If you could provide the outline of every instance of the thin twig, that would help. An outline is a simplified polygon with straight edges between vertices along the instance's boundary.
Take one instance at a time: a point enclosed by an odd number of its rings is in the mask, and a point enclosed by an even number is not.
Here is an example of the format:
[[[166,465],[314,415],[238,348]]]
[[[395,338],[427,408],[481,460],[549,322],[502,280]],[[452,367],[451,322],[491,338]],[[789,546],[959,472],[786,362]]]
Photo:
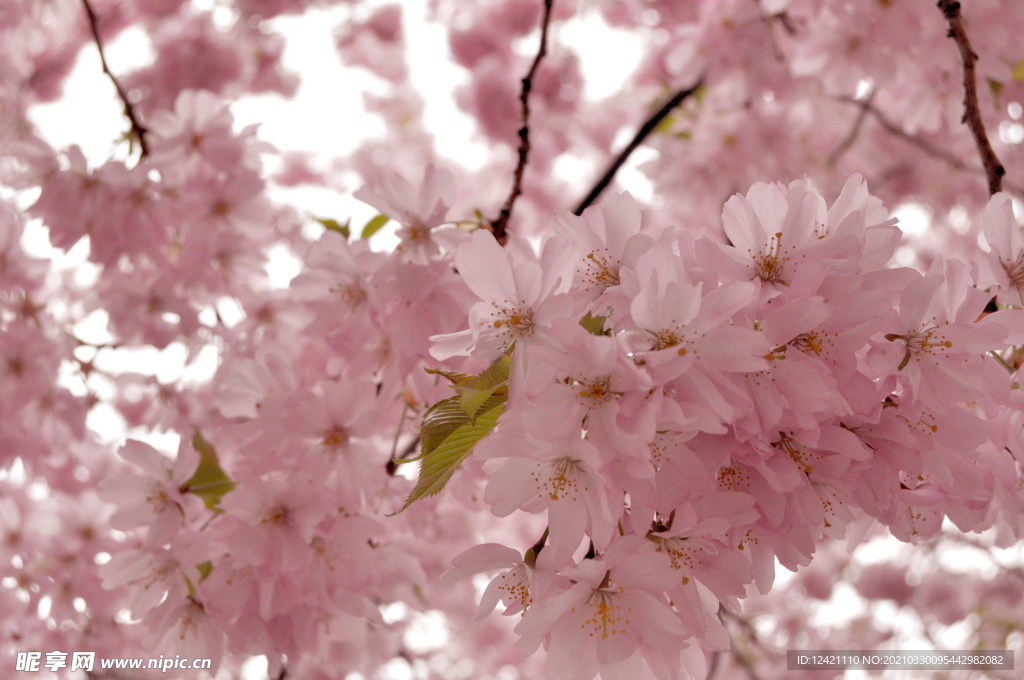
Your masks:
[[[549,535],[549,526],[546,526],[542,535],[538,541],[529,549],[524,554],[524,563],[532,568],[536,566],[536,560],[540,553],[544,548]]]
[[[837,100],[855,105],[865,110],[888,132],[894,136],[914,146],[926,154],[946,163],[955,170],[973,173],[984,173],[984,169],[966,163],[956,156],[943,148],[924,139],[913,135],[907,132],[866,100],[861,100],[848,96],[838,96]],[[1008,182],[1003,182],[1003,190],[1018,196],[1024,198],[1024,186]]]
[[[668,116],[670,112],[695,93],[702,87],[702,81],[698,81],[694,86],[677,92],[662,105],[651,117],[647,119],[630,142],[616,157],[602,176],[587,195],[573,211],[575,215],[581,215],[586,208],[593,204],[600,195],[609,185],[621,167],[635,150],[658,125]]]
[[[517,165],[515,169],[513,186],[497,218],[491,223],[492,231],[497,241],[503,245],[507,242],[507,227],[516,201],[522,192],[522,181],[530,150],[529,123],[530,115],[529,98],[533,85],[533,81],[542,60],[547,55],[547,44],[548,32],[552,10],[553,0],[544,0],[544,7],[539,48],[526,76],[521,81],[522,85],[520,94],[521,114],[520,126],[518,133],[520,140]]]
[[[1018,369],[1015,368],[1011,365],[995,350],[990,350],[989,355],[993,358],[1004,368],[1008,371],[1011,375],[1017,372]]]
[[[987,177],[990,195],[1001,191],[1004,168],[998,159],[988,139],[980,113],[976,84],[975,65],[979,57],[973,50],[965,29],[960,11],[960,3],[953,0],[938,0],[938,7],[943,13],[949,26],[948,36],[954,40],[960,54],[963,66],[964,110],[962,122],[968,126],[974,138]]]
[[[393,461],[396,457],[398,442],[402,433],[404,423],[408,407],[408,403],[404,401],[400,416],[400,420],[393,439],[390,458]]]
[[[393,476],[397,471],[400,462],[409,462],[409,458],[422,441],[418,435],[405,446],[401,453],[397,454],[393,453],[391,458],[386,462],[386,470],[388,475]]]
[[[142,157],[148,156],[149,151],[145,135],[148,131],[141,123],[130,101],[126,92],[116,77],[110,69],[106,59],[103,43],[100,35],[98,18],[89,0],[81,0],[89,20],[91,32],[97,47],[103,71],[112,82],[123,105],[125,114],[129,120],[131,127],[131,132],[138,140]]]
[[[860,107],[849,133],[835,149],[828,156],[827,163],[829,167],[834,167],[841,158],[852,146],[858,137],[862,129],[865,120],[871,108],[870,103],[874,93],[873,93],[863,100],[865,105]]]
[[[839,96],[839,100],[856,105],[867,111],[887,132],[911,144],[928,155],[942,160],[956,170],[974,171],[973,167],[969,166],[957,157],[941,147],[909,133],[897,124],[888,118],[868,100],[860,100],[846,96]]]

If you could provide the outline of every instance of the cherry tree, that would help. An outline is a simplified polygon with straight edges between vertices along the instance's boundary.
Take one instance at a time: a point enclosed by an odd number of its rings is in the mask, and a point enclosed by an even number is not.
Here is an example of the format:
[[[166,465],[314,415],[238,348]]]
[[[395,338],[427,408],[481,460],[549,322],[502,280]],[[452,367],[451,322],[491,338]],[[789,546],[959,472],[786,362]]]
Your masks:
[[[1022,649],[1020,540],[1024,531],[1024,415],[1019,372],[1024,360],[1024,239],[1015,209],[1024,194],[1024,4],[1009,1],[795,0],[432,0],[421,4],[366,0],[7,0],[0,8],[0,644],[5,672],[109,680],[150,677],[215,678],[788,678],[787,649]],[[311,75],[285,63],[296,22],[331,35],[338,61],[371,85],[346,95],[383,126],[339,156],[273,146],[236,116],[239,105],[293,97]],[[53,141],[35,112],[62,97],[80,55],[95,55],[125,132],[102,159]],[[642,54],[614,92],[592,95],[600,80],[571,36],[595,28],[642,44]],[[211,658],[213,669],[160,672],[46,663],[47,653],[88,650],[100,658]],[[450,93],[412,77],[424,49],[447,59],[459,82]],[[126,35],[143,39],[153,58],[117,69],[107,54]],[[462,140],[428,126],[427,110],[440,99],[460,110]],[[302,204],[302,187],[337,197],[332,214]],[[444,38],[410,50],[411,36],[427,27]],[[40,671],[14,667],[16,656],[41,651]],[[480,152],[472,163],[451,149],[470,140]],[[318,136],[347,135],[342,119]],[[802,674],[839,678],[841,667]],[[282,257],[296,273],[280,283]]]

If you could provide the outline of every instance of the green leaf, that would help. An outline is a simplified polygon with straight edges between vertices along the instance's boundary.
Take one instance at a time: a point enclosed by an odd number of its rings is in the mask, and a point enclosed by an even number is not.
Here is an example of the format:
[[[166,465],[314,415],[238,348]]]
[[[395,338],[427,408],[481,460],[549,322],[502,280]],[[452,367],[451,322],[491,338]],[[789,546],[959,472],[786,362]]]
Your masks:
[[[691,98],[692,98],[699,107],[702,104],[709,90],[708,86],[702,83],[701,83],[694,92]]]
[[[388,216],[382,214],[378,214],[369,221],[363,228],[360,237],[367,240],[383,227],[390,219]]]
[[[610,330],[604,328],[604,324],[610,315],[596,316],[588,311],[579,321],[580,325],[591,334],[601,336],[607,336],[611,335]]]
[[[478,375],[474,375],[443,369],[425,369],[428,373],[441,375],[451,381],[453,387],[458,393],[458,403],[466,416],[471,420],[479,413],[482,405],[493,395],[507,395],[507,384],[511,362],[511,355],[508,351],[490,365],[485,371]]]
[[[670,115],[666,115],[662,120],[658,122],[654,129],[654,134],[669,134],[677,121],[677,117]]]
[[[343,225],[336,220],[328,218],[320,218],[313,218],[328,230],[337,232],[347,239],[350,237],[350,220],[347,220]]]
[[[420,429],[421,453],[413,458],[401,459],[395,462],[406,463],[421,459],[437,448],[459,427],[470,422],[470,418],[460,406],[458,397],[450,397],[434,404],[425,412]]]
[[[212,572],[213,566],[211,561],[208,560],[200,564],[196,565],[196,569],[199,573],[199,583],[202,583]],[[195,595],[196,589],[192,579],[190,579],[187,573],[182,573],[188,589],[189,596]]]
[[[212,561],[208,560],[204,562],[195,566],[200,575],[199,582],[202,583],[211,574],[213,570]]]
[[[194,474],[179,490],[183,493],[192,493],[202,499],[207,508],[213,511],[217,511],[219,502],[223,495],[234,489],[234,483],[220,466],[218,457],[215,449],[203,436],[197,428],[192,439],[192,445],[200,455],[200,462]]]
[[[475,419],[481,411],[484,405],[494,396],[507,397],[507,384],[511,362],[511,354],[504,354],[482,373],[463,384],[457,386],[459,405],[470,419]]]
[[[465,373],[457,371],[453,371],[442,368],[425,368],[424,370],[429,374],[441,375],[446,378],[455,385],[465,384],[470,380],[476,377],[472,374]]]
[[[471,452],[476,443],[493,429],[498,417],[503,412],[508,396],[507,384],[511,365],[511,350],[501,356],[478,376],[445,369],[426,369],[428,373],[445,376],[459,395],[444,399],[430,406],[424,414],[420,429],[420,453],[415,456],[394,461],[401,464],[420,460],[420,472],[417,484],[399,512],[418,499],[434,495],[442,489],[459,465]]]
[[[1014,81],[1019,81],[1024,80],[1024,59],[1016,63],[1013,68],[1012,73],[1012,77]]]
[[[419,477],[415,486],[401,509],[393,514],[397,514],[419,499],[426,498],[437,494],[442,490],[463,460],[469,456],[477,443],[492,430],[505,407],[505,397],[494,396],[473,422],[465,422],[454,429],[437,447],[427,451],[424,443],[425,453],[421,455]]]
[[[511,363],[511,353],[506,352],[496,360],[483,372],[468,382],[466,386],[478,389],[492,389],[507,384]]]
[[[1001,108],[1000,100],[1004,85],[1001,81],[995,80],[990,78],[988,81],[989,88],[996,102],[996,107]]]
[[[503,385],[497,387],[486,389],[466,389],[460,390],[460,394],[458,398],[460,407],[463,411],[469,417],[471,421],[476,419],[483,409],[486,404],[495,397],[499,397],[503,400],[507,399],[507,387]]]

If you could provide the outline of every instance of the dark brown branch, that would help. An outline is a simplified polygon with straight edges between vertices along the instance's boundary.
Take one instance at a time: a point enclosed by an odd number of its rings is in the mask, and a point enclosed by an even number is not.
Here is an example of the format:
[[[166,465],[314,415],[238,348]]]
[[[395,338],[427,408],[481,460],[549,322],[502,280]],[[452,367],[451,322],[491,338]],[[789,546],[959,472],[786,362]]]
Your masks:
[[[99,20],[89,0],[81,0],[88,17],[91,32],[99,54],[103,71],[112,82],[123,105],[125,114],[131,124],[131,134],[138,139],[142,157],[148,156],[149,151],[146,139],[147,130],[141,123],[131,103],[125,90],[110,69],[106,59],[104,48],[99,29]]]
[[[540,44],[536,55],[526,75],[521,82],[522,86],[520,95],[521,113],[520,127],[518,131],[519,140],[518,159],[514,174],[513,186],[497,218],[491,222],[492,232],[499,243],[503,245],[507,242],[507,227],[516,201],[522,192],[522,181],[530,150],[529,125],[530,113],[529,98],[533,85],[533,81],[542,60],[546,56],[548,32],[552,10],[553,0],[544,0],[544,10],[541,26]]]
[[[974,51],[965,30],[960,10],[960,3],[953,0],[938,0],[938,7],[943,13],[949,26],[948,36],[954,40],[959,51],[963,66],[964,112],[962,122],[968,126],[974,138],[988,181],[990,195],[1000,191],[1002,187],[1002,177],[1006,171],[998,159],[988,139],[980,113],[976,84],[975,65],[979,57]]]
[[[399,462],[409,458],[421,442],[421,438],[417,436],[406,445],[400,453],[396,453],[393,449],[391,458],[386,462],[386,471],[389,476],[394,476],[398,468]],[[395,442],[397,445],[397,436]]]
[[[549,535],[549,527],[546,526],[542,535],[538,541],[529,549],[524,554],[524,563],[532,568],[536,566],[536,560],[540,553],[544,548]]]
[[[609,185],[621,167],[635,150],[658,125],[678,106],[702,87],[702,82],[698,81],[695,85],[687,89],[678,91],[661,106],[651,117],[647,119],[630,142],[616,157],[602,176],[587,195],[573,211],[575,215],[581,215],[585,209],[594,203],[600,195]]]

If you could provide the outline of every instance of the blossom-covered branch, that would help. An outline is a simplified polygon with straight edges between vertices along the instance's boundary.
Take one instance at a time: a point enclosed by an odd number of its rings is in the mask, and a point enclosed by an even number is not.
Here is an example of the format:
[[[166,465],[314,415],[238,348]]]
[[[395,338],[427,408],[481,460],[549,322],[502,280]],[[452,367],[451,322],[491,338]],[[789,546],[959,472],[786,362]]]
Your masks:
[[[538,50],[528,71],[523,79],[520,96],[521,116],[518,134],[520,141],[518,152],[518,159],[514,174],[513,186],[500,211],[499,216],[491,225],[495,238],[503,245],[507,239],[507,227],[516,201],[522,192],[522,181],[530,151],[529,123],[530,115],[529,97],[533,87],[533,81],[542,60],[547,54],[547,43],[553,0],[544,0],[544,8],[541,26],[541,33]]]
[[[593,204],[614,178],[620,168],[647,137],[672,111],[700,89],[703,85],[702,81],[698,81],[694,86],[678,91],[671,97],[653,114],[645,121],[629,143],[615,158],[601,177],[586,196],[573,211],[576,216],[581,215],[586,208]]]
[[[969,128],[973,136],[987,176],[990,196],[1002,190],[1002,177],[1005,173],[1005,169],[997,157],[988,139],[979,109],[976,81],[975,67],[978,57],[972,46],[965,30],[960,10],[960,3],[954,0],[939,0],[938,6],[944,14],[949,26],[949,37],[955,41],[963,63],[964,113],[962,120]]]
[[[961,124],[961,82],[942,13],[906,2],[661,2],[633,0],[547,4],[542,0],[432,0],[422,19],[451,50],[454,91],[412,77],[427,45],[412,38],[412,4],[362,0],[217,0],[217,13],[187,2],[88,0],[91,35],[79,5],[12,0],[0,12],[0,556],[0,657],[63,680],[141,680],[142,668],[48,669],[83,648],[103,659],[210,659],[209,673],[173,667],[166,680],[236,677],[258,656],[270,680],[333,677],[331,668],[373,677],[455,669],[464,677],[685,680],[790,677],[784,650],[906,647],[928,633],[961,649],[1020,649],[1021,560],[994,549],[1024,539],[1024,416],[1019,405],[1024,339],[1024,240],[1009,191],[1024,167],[1023,90],[1013,76],[1024,3],[972,3],[964,24],[979,52],[981,113],[1007,171],[1000,194],[960,191],[985,173]],[[120,94],[149,148],[143,162],[128,163],[103,137],[56,145],[32,114],[45,101],[66,112],[65,84],[80,53],[120,33],[148,36],[154,59],[118,74]],[[235,120],[232,103],[271,93],[338,94],[307,79],[322,60],[290,70],[280,57],[293,43],[276,16],[317,29],[333,15],[341,65],[373,73],[364,92],[312,106],[304,97],[280,118]],[[639,60],[622,58],[622,78],[587,63],[591,37],[618,60],[619,36],[645,48]],[[949,532],[980,532],[976,553],[995,553],[973,576],[940,565],[965,553]],[[472,157],[426,114],[447,103],[464,111]],[[928,236],[902,239],[892,209],[913,204]],[[514,182],[502,229],[520,204],[505,248],[490,230]],[[832,627],[827,617],[853,590],[863,605]],[[874,542],[887,536],[909,545],[879,564]],[[358,140],[362,107],[383,132]],[[66,259],[28,248],[41,232]],[[611,150],[590,172],[578,167],[596,148]],[[358,200],[380,213],[357,230]],[[639,145],[658,151],[643,163],[629,154]],[[568,213],[616,159],[574,217]],[[328,199],[340,213],[315,219]],[[852,98],[869,81],[873,98]]]
[[[146,136],[148,131],[142,124],[124,88],[109,67],[99,29],[99,20],[89,0],[81,0],[89,20],[90,30],[98,51],[103,71],[109,78],[113,84],[119,97],[122,102],[125,114],[129,120],[131,127],[131,132],[138,140],[142,158],[147,156],[149,152]]]

